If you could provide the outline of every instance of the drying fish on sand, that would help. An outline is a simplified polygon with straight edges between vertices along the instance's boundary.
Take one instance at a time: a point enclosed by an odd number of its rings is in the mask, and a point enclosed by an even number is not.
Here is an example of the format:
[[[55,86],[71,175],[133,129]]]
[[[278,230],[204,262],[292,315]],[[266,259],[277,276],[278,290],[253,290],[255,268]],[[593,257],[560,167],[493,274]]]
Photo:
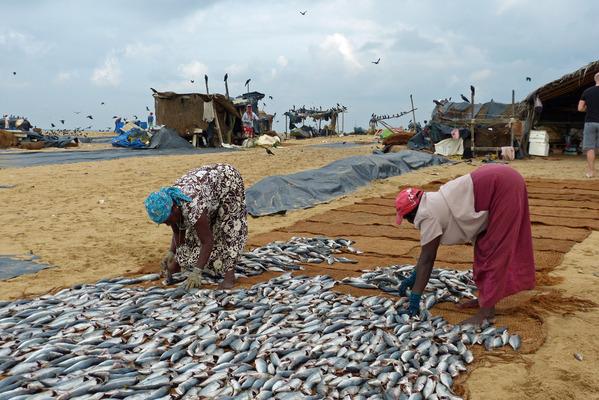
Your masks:
[[[376,296],[356,297],[331,291],[336,281],[327,276],[299,277],[287,273],[247,289],[189,291],[182,287],[136,287],[129,284],[155,279],[155,275],[136,278],[116,278],[62,290],[55,294],[0,304],[0,399],[195,399],[199,398],[294,399],[352,398],[357,399],[416,399],[420,398],[459,399],[452,390],[453,381],[474,358],[469,346],[479,343],[490,349],[517,342],[505,329],[487,325],[481,332],[472,326],[452,326],[441,317],[432,317],[425,309],[419,319],[410,318],[405,309],[406,298],[395,300]]]
[[[421,303],[426,309],[430,309],[434,305],[441,302],[452,302],[457,303],[463,298],[476,299],[474,292],[477,288],[472,279],[472,271],[461,271],[446,269],[438,269],[436,268],[432,270],[431,275],[421,299]],[[399,265],[382,268],[378,268],[373,271],[367,271],[362,275],[358,277],[350,277],[344,278],[341,282],[345,284],[360,288],[371,289],[379,289],[391,294],[399,296],[405,296],[401,289],[401,285],[413,274],[415,267],[412,265]]]
[[[344,253],[360,254],[362,252],[352,247],[353,241],[342,238],[333,239],[324,237],[293,237],[288,241],[276,241],[247,252],[242,253],[234,268],[236,278],[259,275],[266,271],[281,272],[303,269],[299,264],[304,263],[318,264],[323,263],[330,265],[336,263],[354,263],[358,262],[339,254]],[[201,283],[217,284],[222,277],[213,274],[206,270],[201,277]],[[175,283],[185,280],[186,275],[182,273],[172,274],[171,283]]]

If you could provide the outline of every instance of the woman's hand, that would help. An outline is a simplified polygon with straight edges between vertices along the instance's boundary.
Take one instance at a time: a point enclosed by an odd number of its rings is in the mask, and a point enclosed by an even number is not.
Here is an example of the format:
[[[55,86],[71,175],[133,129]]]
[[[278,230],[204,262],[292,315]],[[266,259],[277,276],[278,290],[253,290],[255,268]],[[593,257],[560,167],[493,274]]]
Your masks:
[[[193,270],[189,272],[187,279],[184,286],[186,290],[188,290],[201,287],[201,271],[196,268],[193,269]]]

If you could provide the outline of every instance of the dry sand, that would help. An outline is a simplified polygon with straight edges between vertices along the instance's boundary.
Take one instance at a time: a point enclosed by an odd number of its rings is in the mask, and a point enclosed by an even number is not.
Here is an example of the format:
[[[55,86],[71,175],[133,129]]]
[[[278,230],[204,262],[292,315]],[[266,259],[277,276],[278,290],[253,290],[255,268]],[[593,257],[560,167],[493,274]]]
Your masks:
[[[87,163],[0,170],[0,183],[18,185],[12,189],[0,189],[4,213],[0,217],[0,254],[22,254],[31,250],[55,268],[0,283],[0,299],[9,299],[44,293],[54,288],[145,270],[156,270],[158,261],[168,245],[169,231],[164,226],[158,227],[148,221],[141,203],[148,192],[173,181],[189,169],[209,162],[228,162],[240,170],[248,186],[267,175],[284,174],[322,166],[334,160],[351,155],[371,153],[372,146],[344,148],[313,148],[304,145],[319,143],[324,139],[314,139],[303,142],[287,142],[286,148],[276,149],[277,156],[270,157],[261,149],[252,149],[244,152],[193,156],[149,157]],[[575,398],[580,399],[599,398],[599,343],[596,333],[599,322],[599,311],[594,310],[569,314],[548,313],[539,327],[546,331],[547,342],[534,353],[511,359],[508,364],[502,359],[485,358],[485,364],[478,366],[467,379],[467,390],[473,399],[556,399]],[[400,185],[421,185],[438,180],[449,179],[471,171],[474,166],[464,163],[451,166],[433,167],[402,176],[372,183],[355,193],[306,210],[291,212],[286,215],[249,219],[251,237],[316,217],[324,212],[384,194],[392,195]],[[564,280],[558,286],[564,297],[573,296],[593,300],[599,299],[599,282],[597,262],[599,234],[595,233],[572,249],[551,276]],[[511,162],[524,176],[564,180],[582,178],[584,165],[581,158],[560,157]],[[568,236],[578,230],[563,230],[564,241],[577,239]],[[573,352],[582,352],[584,359],[581,363],[573,358]],[[349,141],[370,139],[353,137],[327,140]],[[599,189],[599,179],[588,182]],[[563,194],[566,201],[571,193],[565,188]],[[538,205],[542,207],[551,207],[550,203]]]

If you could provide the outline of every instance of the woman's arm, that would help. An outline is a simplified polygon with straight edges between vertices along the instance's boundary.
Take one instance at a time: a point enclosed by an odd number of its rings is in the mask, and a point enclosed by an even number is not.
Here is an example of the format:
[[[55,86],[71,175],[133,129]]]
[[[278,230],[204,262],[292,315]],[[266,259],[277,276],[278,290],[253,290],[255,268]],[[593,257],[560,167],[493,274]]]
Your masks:
[[[412,292],[415,293],[422,294],[429,280],[436,257],[438,248],[440,244],[441,236],[439,236],[422,247],[418,262],[416,266],[417,275],[416,276],[416,280],[412,288]]]
[[[195,224],[195,228],[199,239],[202,245],[199,257],[196,266],[199,269],[203,269],[208,261],[210,256],[212,252],[214,240],[213,235],[211,228],[209,219],[206,213],[202,213],[202,214]]]

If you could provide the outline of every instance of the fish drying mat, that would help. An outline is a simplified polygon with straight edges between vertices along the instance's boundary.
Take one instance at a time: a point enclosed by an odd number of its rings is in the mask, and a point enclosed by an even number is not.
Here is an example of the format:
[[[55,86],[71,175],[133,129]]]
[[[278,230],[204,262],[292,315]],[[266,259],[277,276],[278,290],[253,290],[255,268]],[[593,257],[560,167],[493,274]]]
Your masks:
[[[496,325],[507,326],[512,331],[520,334],[522,338],[522,353],[534,353],[545,341],[546,331],[543,325],[543,316],[548,312],[566,313],[586,309],[594,305],[578,299],[564,299],[560,293],[550,288],[560,281],[548,274],[561,263],[564,255],[576,244],[587,238],[592,230],[599,230],[599,192],[595,183],[587,181],[565,181],[541,179],[527,179],[536,267],[537,291],[508,298],[498,304]],[[260,235],[253,236],[250,240],[250,245],[259,245],[275,240],[286,240],[291,236],[305,236],[324,235],[334,237],[343,237],[356,241],[355,246],[365,253],[353,256],[357,264],[338,266],[307,266],[303,274],[327,274],[338,280],[351,276],[359,276],[363,270],[381,266],[416,263],[419,252],[419,233],[411,224],[395,225],[394,193],[378,197],[365,199],[352,205],[341,207],[308,218],[293,225]],[[472,246],[440,246],[435,267],[463,270],[471,268],[473,253]],[[442,303],[433,308],[433,314],[439,314],[454,324],[466,318],[473,312],[465,312],[448,303]],[[334,289],[353,295],[372,295],[381,291],[354,288],[349,286],[339,286]],[[477,357],[470,370],[480,363],[498,362],[500,358]],[[435,190],[446,181],[434,181],[424,186],[424,190]],[[514,357],[504,352],[505,360],[514,361]]]

